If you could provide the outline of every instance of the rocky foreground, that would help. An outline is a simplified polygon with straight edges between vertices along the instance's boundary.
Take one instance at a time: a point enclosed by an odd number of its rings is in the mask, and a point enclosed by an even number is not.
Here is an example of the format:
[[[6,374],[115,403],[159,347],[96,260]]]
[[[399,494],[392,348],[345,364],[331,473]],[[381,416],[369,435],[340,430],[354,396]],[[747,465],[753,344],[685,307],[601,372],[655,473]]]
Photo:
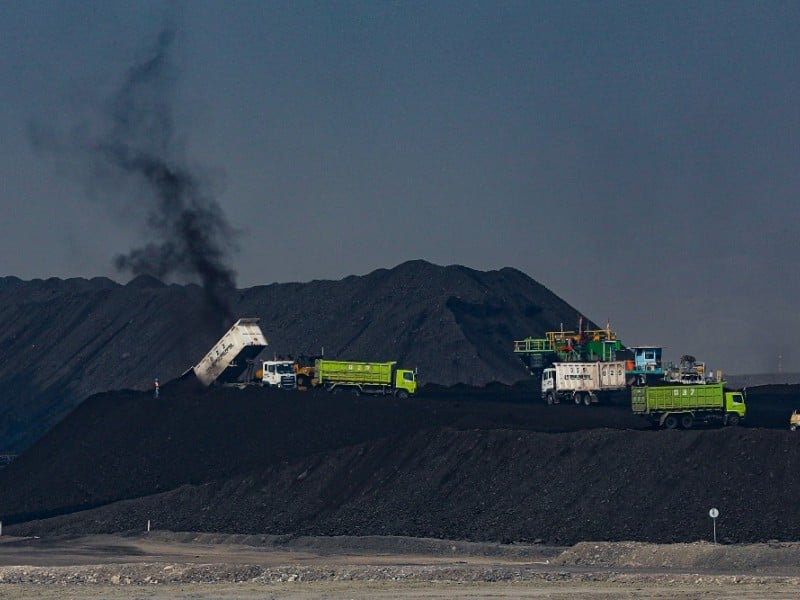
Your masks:
[[[531,598],[542,597],[625,598],[791,598],[800,588],[795,568],[800,555],[799,544],[781,544],[724,546],[706,543],[667,545],[628,543],[583,543],[566,548],[531,545],[502,545],[410,538],[283,538],[264,536],[228,536],[154,531],[148,534],[59,538],[4,538],[0,544],[0,597],[29,598],[57,598],[77,594],[84,598],[136,598],[156,596],[169,599],[231,598],[244,599],[268,597],[301,600],[312,598]],[[13,563],[15,556],[29,562],[25,567]]]

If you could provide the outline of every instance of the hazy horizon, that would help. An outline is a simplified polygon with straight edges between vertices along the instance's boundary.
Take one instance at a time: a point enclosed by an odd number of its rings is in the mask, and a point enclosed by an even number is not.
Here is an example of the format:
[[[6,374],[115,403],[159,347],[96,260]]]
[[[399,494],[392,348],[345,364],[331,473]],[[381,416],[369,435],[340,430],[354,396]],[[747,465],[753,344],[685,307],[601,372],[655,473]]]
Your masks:
[[[212,281],[244,287],[361,275],[416,259],[486,271],[511,266],[529,275],[597,323],[609,322],[625,344],[661,344],[670,358],[690,353],[717,370],[739,373],[799,372],[800,354],[792,341],[800,332],[800,316],[794,305],[800,284],[792,269],[800,250],[795,238],[800,72],[800,5],[795,3],[713,2],[686,5],[618,2],[346,2],[342,3],[86,2],[6,2],[0,22],[1,130],[4,215],[0,231],[0,274],[28,279],[104,276],[125,283],[141,265],[158,265],[171,281],[201,281],[190,243],[176,248],[172,241],[187,207],[198,215]],[[176,209],[169,198],[156,211],[151,188],[142,187],[133,150],[155,157],[181,176],[185,205]]]

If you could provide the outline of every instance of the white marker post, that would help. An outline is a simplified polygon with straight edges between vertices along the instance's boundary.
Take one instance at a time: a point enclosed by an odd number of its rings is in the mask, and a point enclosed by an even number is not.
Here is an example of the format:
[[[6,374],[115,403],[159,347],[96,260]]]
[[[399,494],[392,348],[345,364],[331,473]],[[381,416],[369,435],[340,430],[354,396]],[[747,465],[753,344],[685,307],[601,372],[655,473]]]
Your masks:
[[[718,543],[717,542],[716,537],[716,519],[719,515],[719,512],[717,508],[711,508],[709,511],[709,515],[712,519],[713,525],[713,536],[714,544]]]
[[[149,533],[151,530],[151,522],[149,518],[147,521],[147,532]]]

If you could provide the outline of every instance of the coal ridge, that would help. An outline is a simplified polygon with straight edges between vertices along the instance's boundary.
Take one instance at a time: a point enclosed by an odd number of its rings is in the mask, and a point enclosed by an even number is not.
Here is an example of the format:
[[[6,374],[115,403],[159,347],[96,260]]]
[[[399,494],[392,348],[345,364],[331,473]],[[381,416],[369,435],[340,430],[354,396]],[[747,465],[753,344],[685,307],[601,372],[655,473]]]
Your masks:
[[[339,281],[325,280],[257,286],[235,291],[229,302],[238,316],[259,317],[269,344],[263,355],[324,355],[347,360],[393,361],[417,370],[422,383],[483,385],[494,380],[510,384],[527,377],[523,364],[512,351],[513,338],[542,334],[556,323],[577,323],[578,311],[523,273],[511,268],[482,272],[460,266],[443,267],[417,260],[360,276],[350,276]],[[100,392],[122,389],[149,389],[155,376],[167,382],[197,363],[222,334],[216,318],[209,320],[202,290],[198,285],[166,285],[153,277],[139,276],[122,286],[106,278],[23,281],[14,277],[0,278],[0,381],[6,396],[0,412],[0,451],[19,452],[27,447],[86,398]]]
[[[225,388],[199,389],[186,382],[169,382],[158,399],[134,390],[93,396],[15,462],[0,472],[0,513],[10,533],[20,535],[106,533],[140,529],[148,519],[161,529],[293,535],[395,535],[490,541],[569,543],[584,540],[671,542],[709,539],[708,508],[718,507],[720,540],[733,543],[800,539],[800,526],[781,516],[800,491],[793,473],[800,453],[800,439],[784,424],[779,428],[748,427],[670,431],[654,430],[624,407],[549,406],[529,399],[530,386],[429,386],[419,398],[370,397],[314,392]],[[750,390],[751,403],[765,415],[789,409],[800,391],[797,386],[772,395],[770,390]]]

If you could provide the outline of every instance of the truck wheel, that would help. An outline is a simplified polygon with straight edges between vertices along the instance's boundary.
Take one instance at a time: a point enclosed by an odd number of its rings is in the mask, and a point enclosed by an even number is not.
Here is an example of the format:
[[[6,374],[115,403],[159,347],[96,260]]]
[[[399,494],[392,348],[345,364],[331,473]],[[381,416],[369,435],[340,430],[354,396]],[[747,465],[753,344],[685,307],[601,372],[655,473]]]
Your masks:
[[[693,419],[691,415],[686,414],[681,417],[680,422],[682,428],[684,429],[688,429],[692,428],[693,423]]]
[[[555,397],[553,392],[548,392],[546,396],[546,404],[551,405],[555,404]]]
[[[408,398],[409,394],[407,390],[402,389],[397,391],[397,396],[399,399],[404,400]]]
[[[728,425],[731,426],[738,426],[740,421],[740,419],[739,415],[735,414],[731,414],[729,415],[728,416]]]
[[[791,425],[790,427],[790,431],[796,431],[797,427],[796,425]]]
[[[591,406],[592,402],[591,394],[587,393],[585,393],[584,392],[582,401],[585,406]]]
[[[573,400],[576,405],[580,405],[581,403],[581,394],[579,393],[575,393],[573,396]]]
[[[663,423],[664,428],[669,429],[674,429],[678,426],[678,421],[676,417],[672,415],[668,415],[665,419]]]

